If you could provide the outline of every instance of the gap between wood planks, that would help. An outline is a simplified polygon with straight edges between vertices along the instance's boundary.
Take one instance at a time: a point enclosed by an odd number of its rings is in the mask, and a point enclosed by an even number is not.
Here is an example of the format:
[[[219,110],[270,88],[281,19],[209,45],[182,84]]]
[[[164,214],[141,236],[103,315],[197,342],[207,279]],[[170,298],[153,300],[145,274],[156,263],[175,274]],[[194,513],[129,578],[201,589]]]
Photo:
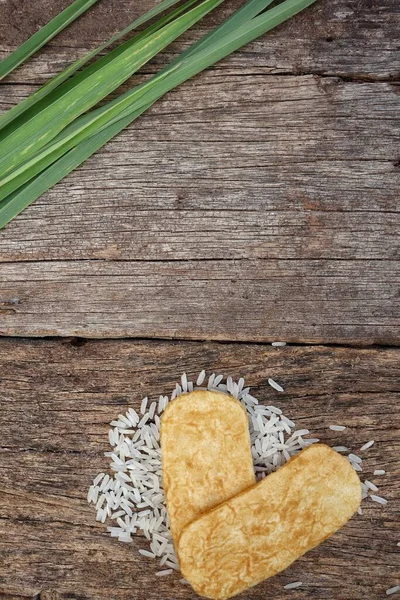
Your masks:
[[[297,71],[275,70],[273,66],[270,67],[271,72],[261,71],[242,70],[244,68],[230,68],[230,70],[215,65],[207,71],[222,72],[225,78],[241,76],[241,78],[250,77],[297,77],[306,77],[311,76],[322,79],[336,79],[346,83],[364,84],[365,83],[375,83],[379,84],[386,83],[393,84],[396,88],[400,83],[400,72],[389,74],[373,74],[360,72],[348,73],[339,71],[335,71],[301,70]],[[44,84],[42,80],[32,80],[27,83],[26,81],[10,81],[0,82],[0,85],[4,88],[8,87],[13,88],[17,86],[22,86],[26,87],[31,86],[33,87]],[[154,70],[143,69],[135,76],[147,76],[154,75]]]
[[[217,339],[219,340],[200,338],[177,338],[154,336],[156,337],[104,337],[104,338],[72,336],[10,336],[1,334],[0,339],[6,339],[10,341],[20,342],[50,341],[59,342],[63,344],[69,344],[76,347],[80,347],[92,342],[144,342],[160,342],[196,344],[202,343],[206,344],[210,343],[218,345],[235,345],[268,347],[272,347],[272,343],[276,341],[286,341],[284,340],[252,341],[243,340]],[[346,343],[322,341],[320,342],[297,342],[286,342],[286,347],[297,348],[317,347],[326,348],[358,349],[367,350],[380,349],[384,350],[397,349],[400,344],[388,344],[380,343],[364,344],[357,342],[350,342]],[[0,315],[2,309],[0,304]]]

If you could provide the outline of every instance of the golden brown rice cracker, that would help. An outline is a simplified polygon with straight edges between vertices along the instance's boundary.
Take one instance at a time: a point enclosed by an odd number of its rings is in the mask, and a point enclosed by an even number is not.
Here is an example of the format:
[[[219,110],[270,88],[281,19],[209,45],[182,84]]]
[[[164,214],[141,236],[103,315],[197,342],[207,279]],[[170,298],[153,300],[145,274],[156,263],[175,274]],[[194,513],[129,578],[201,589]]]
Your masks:
[[[255,478],[251,451],[247,413],[240,403],[232,397],[220,392],[202,391],[196,391],[179,396],[167,406],[161,421],[161,438],[163,473],[163,481],[173,537],[176,544],[183,527],[215,506],[255,484]]]
[[[295,560],[330,536],[346,523],[357,510],[361,500],[361,486],[358,476],[346,459],[325,445],[319,444],[310,446],[278,470],[254,486],[222,504],[190,524],[182,531],[178,546],[181,571],[197,593],[209,598],[221,600],[229,598],[274,575],[286,568]]]

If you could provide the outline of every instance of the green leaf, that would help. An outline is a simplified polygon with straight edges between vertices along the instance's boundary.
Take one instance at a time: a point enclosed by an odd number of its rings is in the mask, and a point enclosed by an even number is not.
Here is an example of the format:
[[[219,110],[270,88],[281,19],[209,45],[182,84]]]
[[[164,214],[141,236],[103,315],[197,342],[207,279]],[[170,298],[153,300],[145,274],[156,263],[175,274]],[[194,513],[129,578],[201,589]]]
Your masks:
[[[237,28],[233,25],[227,29],[222,37],[218,37],[213,41],[192,54],[182,57],[180,61],[174,61],[172,65],[165,67],[160,73],[153,77],[155,85],[138,100],[131,105],[132,111],[140,108],[142,102],[147,103],[164,94],[183,82],[197,74],[263,34],[279,25],[315,2],[317,0],[286,0],[280,4],[242,23]],[[164,77],[169,68],[171,72],[170,77]],[[128,96],[132,91],[120,97]],[[161,81],[156,80],[161,76]],[[121,117],[126,113],[122,112]]]
[[[0,229],[1,229],[28,206],[72,171],[99,149],[145,111],[149,108],[149,104],[140,110],[109,126],[80,144],[67,153],[48,168],[43,171],[0,203]]]
[[[108,47],[132,31],[177,3],[181,0],[164,0],[155,7],[134,21],[128,26],[120,32],[111,37],[110,39],[76,61],[30,96],[8,111],[0,117],[0,131],[10,124],[21,115],[36,105],[86,64],[93,58]]]
[[[4,138],[0,144],[0,172],[4,175],[31,157],[52,139],[67,125],[97,103],[120,85],[134,72],[211,10],[224,0],[203,0],[202,3],[137,43],[128,47],[114,59],[103,65],[101,69],[90,74],[77,85],[57,99],[27,122]],[[10,154],[9,148],[14,149]]]
[[[10,73],[35,53],[43,46],[99,0],[75,0],[72,4],[50,21],[7,57],[0,62],[0,80]]]
[[[109,114],[113,105],[118,103],[118,98],[98,109],[80,117],[68,126],[55,138],[30,159],[12,171],[0,180],[0,201],[4,199],[9,195],[60,158],[69,150],[73,148],[81,142],[108,126],[110,121]],[[136,88],[144,93],[147,87],[154,84],[146,83]],[[113,113],[118,115],[120,111]]]
[[[181,55],[180,61],[176,60],[147,83],[138,86],[99,109],[77,119],[31,159],[20,166],[0,181],[0,201],[49,165],[85,138],[96,133],[99,129],[120,118],[124,114],[128,114],[134,101],[142,96],[148,88],[151,93],[155,88],[156,84],[176,70],[184,58],[193,55],[195,51],[199,52],[205,46],[205,42],[215,40],[219,44],[217,33],[225,34],[249,20],[270,4],[272,0],[251,0],[214,31],[206,35]],[[152,97],[151,102],[156,98]]]
[[[146,110],[159,98],[170,90],[232,52],[283,22],[313,3],[316,0],[286,0],[279,5],[262,13],[270,0],[250,0],[247,4],[215,30],[202,38],[144,84],[137,86],[99,109],[77,119],[44,148],[47,159],[55,161],[47,169],[43,170],[24,185],[0,202],[0,228],[48,189],[54,185],[110,139]],[[75,147],[67,151],[68,143],[79,141]],[[62,151],[67,152],[59,159],[57,152]],[[37,154],[36,158],[42,160],[44,155]],[[221,35],[215,35],[218,30]]]
[[[174,60],[144,84],[127,91],[118,98],[111,101],[99,109],[74,122],[72,132],[65,130],[60,135],[59,140],[72,139],[73,135],[80,135],[85,129],[90,136],[99,127],[103,127],[123,117],[147,104],[152,103],[166,93],[182,83],[261,35],[275,27],[315,2],[317,0],[286,0],[279,5],[258,15],[272,0],[250,0],[246,5],[226,21],[218,30],[223,33],[221,37],[215,35],[216,30],[205,36],[181,54],[179,58]],[[83,138],[78,137],[78,141]]]
[[[83,140],[82,135],[91,135],[100,127],[106,126],[128,115],[130,111],[134,112],[143,106],[153,102],[169,91],[244,45],[280,24],[317,0],[286,0],[277,6],[252,18],[247,18],[246,14],[251,15],[268,5],[271,0],[250,0],[247,6],[250,10],[241,14],[240,18],[231,17],[229,25],[220,29],[223,33],[222,37],[207,35],[182,54],[179,60],[175,60],[144,84],[135,87],[107,104],[97,111],[90,113],[83,119],[74,121],[72,132],[64,129],[53,149],[58,148],[60,143],[73,140],[74,135],[78,141]],[[211,41],[206,44],[199,43],[206,38]]]

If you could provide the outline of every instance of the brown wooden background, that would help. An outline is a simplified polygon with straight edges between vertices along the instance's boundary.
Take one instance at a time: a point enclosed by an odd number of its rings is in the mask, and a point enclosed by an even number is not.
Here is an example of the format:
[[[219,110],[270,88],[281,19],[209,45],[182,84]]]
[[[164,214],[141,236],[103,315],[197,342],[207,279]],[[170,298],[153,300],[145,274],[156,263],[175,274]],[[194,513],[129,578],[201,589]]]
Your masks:
[[[385,597],[385,590],[400,581],[400,462],[399,307],[400,289],[399,214],[400,164],[400,8],[398,0],[320,0],[309,10],[168,95],[142,118],[0,232],[0,600],[190,600],[196,596],[175,578],[156,580],[157,565],[136,555],[141,539],[132,548],[109,538],[85,503],[87,487],[97,471],[107,467],[101,453],[107,449],[107,423],[126,406],[138,406],[142,395],[167,392],[184,369],[192,378],[203,368],[245,378],[260,398],[280,404],[288,415],[329,443],[349,445],[354,451],[371,438],[377,440],[364,465],[370,479],[375,468],[387,469],[387,476],[373,479],[389,502],[386,508],[367,502],[363,515],[281,575],[241,596],[242,600],[282,599],[373,600]],[[152,1],[103,0],[0,85],[0,110],[5,110],[151,6]],[[0,59],[68,4],[67,0],[0,0]],[[155,70],[241,3],[235,0],[226,4],[156,59],[133,82]],[[269,376],[275,377],[287,390],[280,397],[266,384]],[[288,593],[281,586],[300,578],[305,587]],[[333,434],[327,425],[340,422],[349,426],[343,434]],[[292,344],[284,349],[271,348],[270,342],[282,339]]]

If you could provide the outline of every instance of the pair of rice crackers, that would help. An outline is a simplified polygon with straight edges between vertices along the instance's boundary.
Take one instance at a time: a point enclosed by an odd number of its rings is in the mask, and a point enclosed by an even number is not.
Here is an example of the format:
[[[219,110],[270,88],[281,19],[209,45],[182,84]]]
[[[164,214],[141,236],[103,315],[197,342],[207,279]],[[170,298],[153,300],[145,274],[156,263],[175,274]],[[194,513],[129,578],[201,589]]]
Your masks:
[[[173,537],[182,573],[197,593],[215,600],[227,599],[287,568],[292,562],[330,536],[346,523],[357,510],[361,500],[361,485],[358,477],[346,459],[323,444],[315,444],[304,450],[273,474],[256,484],[251,453],[247,413],[237,400],[221,392],[196,391],[180,396],[167,407],[161,422],[161,438],[164,486]]]

